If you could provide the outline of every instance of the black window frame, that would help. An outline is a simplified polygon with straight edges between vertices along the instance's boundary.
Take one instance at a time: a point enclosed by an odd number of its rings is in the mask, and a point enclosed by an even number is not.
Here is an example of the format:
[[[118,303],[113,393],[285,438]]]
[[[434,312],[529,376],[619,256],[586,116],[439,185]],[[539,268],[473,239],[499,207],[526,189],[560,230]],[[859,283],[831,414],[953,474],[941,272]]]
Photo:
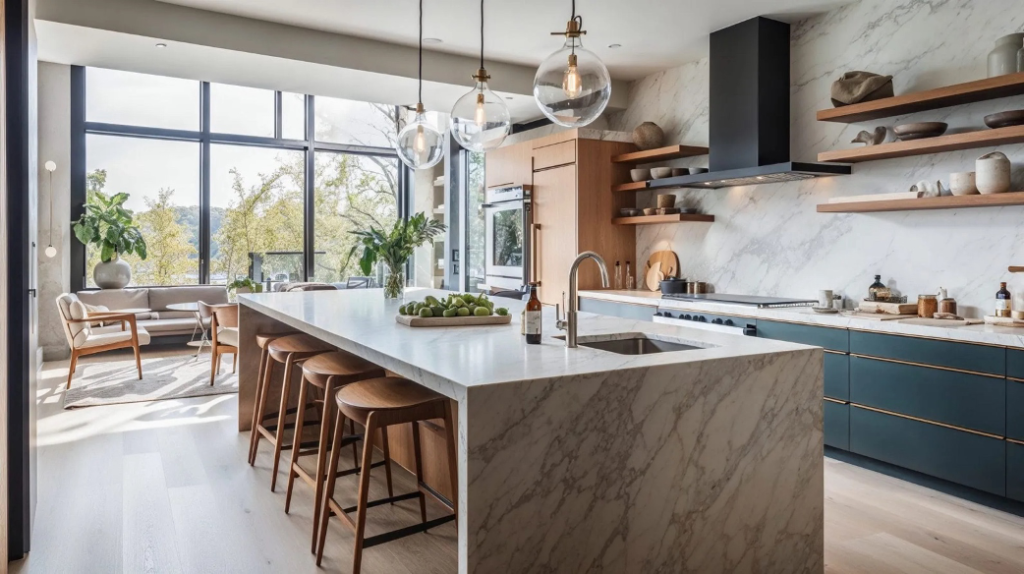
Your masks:
[[[86,115],[87,66],[71,66],[71,216],[73,221],[83,214],[86,199],[86,135],[99,135],[172,141],[198,142],[200,148],[199,215],[199,278],[198,285],[209,285],[211,256],[210,211],[211,173],[211,145],[218,144],[257,147],[304,152],[305,156],[303,239],[303,280],[308,280],[315,267],[315,153],[326,152],[394,158],[398,166],[398,190],[397,217],[407,219],[410,214],[411,173],[393,148],[389,148],[317,141],[315,137],[315,95],[305,94],[305,138],[300,140],[282,138],[283,120],[282,91],[275,91],[274,122],[275,129],[274,138],[212,132],[210,128],[211,82],[195,80],[200,93],[200,123],[198,131],[148,127],[88,121]],[[88,286],[86,246],[72,237],[70,253],[70,290],[74,292],[95,289]]]

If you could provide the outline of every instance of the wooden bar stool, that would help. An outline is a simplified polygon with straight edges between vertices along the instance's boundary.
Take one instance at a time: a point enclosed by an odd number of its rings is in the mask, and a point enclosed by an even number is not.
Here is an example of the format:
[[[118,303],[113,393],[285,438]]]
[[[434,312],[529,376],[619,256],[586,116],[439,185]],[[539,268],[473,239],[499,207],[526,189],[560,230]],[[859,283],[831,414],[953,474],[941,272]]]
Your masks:
[[[295,330],[290,332],[274,333],[257,333],[256,338],[257,344],[261,350],[260,361],[258,367],[257,385],[255,394],[256,398],[256,404],[253,409],[250,436],[250,442],[248,460],[251,467],[255,462],[257,446],[260,434],[257,430],[260,398],[261,397],[266,367],[269,362],[269,354],[267,347],[270,342],[282,337],[296,334]]]
[[[422,482],[422,467],[419,442],[419,422],[441,418],[445,424],[450,480],[457,493],[456,449],[450,400],[446,397],[409,380],[395,377],[388,377],[352,383],[338,390],[334,397],[340,410],[335,428],[330,463],[327,469],[327,482],[320,513],[317,553],[317,565],[321,565],[329,519],[332,514],[338,514],[355,532],[352,574],[360,574],[362,549],[418,533],[455,520],[457,515],[457,495],[452,503],[439,498]],[[372,438],[379,429],[386,435],[387,427],[401,424],[412,424],[417,491],[368,502],[369,482],[373,448]],[[365,428],[362,467],[357,506],[344,508],[333,499],[341,448],[344,441],[344,424],[346,417],[362,424]],[[370,537],[364,537],[367,507],[417,498],[420,504],[421,523]],[[429,493],[454,513],[428,521],[426,517],[425,493]],[[356,511],[355,520],[349,515]]]
[[[315,552],[317,528],[319,524],[320,501],[325,481],[325,469],[330,438],[330,426],[333,419],[332,400],[337,389],[357,381],[385,377],[384,369],[359,357],[343,351],[334,351],[315,356],[302,362],[302,375],[292,448],[290,469],[288,475],[285,513],[289,512],[295,477],[299,477],[314,488],[314,502],[313,531],[311,542],[311,552]],[[307,398],[311,385],[319,396],[317,403],[321,405],[319,441],[315,450],[302,450],[301,445],[301,430],[305,424]],[[346,476],[360,472],[356,442],[364,437],[355,433],[355,422],[350,419],[350,434],[343,439],[343,443],[352,445],[355,468],[339,472],[337,476]],[[390,456],[387,434],[383,433],[382,442],[384,460],[373,466],[385,465],[389,495],[393,495],[391,476]],[[299,464],[299,457],[317,454],[315,475],[308,474]]]
[[[299,333],[278,338],[267,343],[268,360],[264,373],[263,382],[257,406],[256,443],[253,450],[258,450],[258,443],[261,437],[267,438],[274,447],[271,492],[275,490],[282,448],[284,448],[284,433],[287,428],[295,425],[286,425],[291,385],[292,368],[295,364],[320,354],[335,350],[327,344],[308,335]],[[264,423],[270,386],[275,363],[284,364],[284,375],[281,391],[280,406],[273,429],[266,427]],[[301,429],[295,426],[295,432],[301,435]]]

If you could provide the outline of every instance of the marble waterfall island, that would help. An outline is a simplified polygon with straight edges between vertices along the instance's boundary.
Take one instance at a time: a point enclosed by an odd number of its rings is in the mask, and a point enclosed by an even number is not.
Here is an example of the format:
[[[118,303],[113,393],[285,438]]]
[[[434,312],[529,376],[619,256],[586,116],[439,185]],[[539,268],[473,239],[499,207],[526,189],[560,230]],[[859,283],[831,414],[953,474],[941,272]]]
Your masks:
[[[527,345],[519,330],[520,301],[507,302],[515,318],[510,326],[410,328],[395,322],[398,302],[385,301],[380,290],[354,290],[241,295],[239,427],[246,431],[251,420],[258,363],[257,330],[300,330],[440,392],[458,402],[459,573],[690,573],[727,572],[790,573],[823,571],[822,349],[789,343],[581,313],[579,324],[580,344],[640,336],[692,347],[688,350],[631,356],[590,348],[567,349],[556,331],[553,310],[545,310],[542,345]]]

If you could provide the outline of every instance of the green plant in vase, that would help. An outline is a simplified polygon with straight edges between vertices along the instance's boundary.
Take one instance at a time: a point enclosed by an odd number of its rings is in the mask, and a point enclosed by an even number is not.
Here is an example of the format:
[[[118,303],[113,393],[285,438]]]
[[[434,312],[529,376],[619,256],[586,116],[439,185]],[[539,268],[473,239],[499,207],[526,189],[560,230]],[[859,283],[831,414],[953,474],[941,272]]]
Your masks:
[[[133,254],[144,260],[147,258],[147,248],[145,240],[138,226],[134,225],[133,213],[123,206],[130,196],[126,193],[119,193],[109,196],[100,192],[89,193],[82,216],[72,223],[76,238],[85,245],[97,245],[100,250],[100,263],[94,268],[94,280],[98,287],[109,289],[117,289],[125,287],[131,280],[131,270],[129,264],[120,257]]]
[[[372,226],[368,231],[357,231],[349,232],[358,237],[358,243],[351,249],[350,256],[361,247],[362,251],[359,263],[363,275],[370,275],[375,264],[379,261],[386,265],[384,276],[384,293],[386,298],[393,299],[400,298],[404,292],[405,280],[404,270],[407,262],[417,248],[445,232],[447,228],[443,223],[429,218],[421,211],[407,220],[397,220],[390,232]]]

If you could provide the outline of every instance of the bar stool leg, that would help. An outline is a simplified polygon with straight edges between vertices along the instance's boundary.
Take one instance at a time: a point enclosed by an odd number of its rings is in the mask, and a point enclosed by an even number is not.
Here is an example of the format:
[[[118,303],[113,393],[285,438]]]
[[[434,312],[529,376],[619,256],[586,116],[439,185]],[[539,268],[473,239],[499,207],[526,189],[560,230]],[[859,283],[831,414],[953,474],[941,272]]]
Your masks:
[[[304,373],[300,380],[300,387],[297,412],[295,420],[295,429],[293,436],[291,456],[291,460],[288,466],[288,475],[286,493],[286,501],[284,510],[287,515],[290,511],[290,506],[295,478],[297,475],[293,467],[298,464],[301,447],[302,431],[305,420],[305,410],[308,385]]]
[[[273,372],[275,363],[268,355],[266,367],[264,371],[264,375],[257,406],[256,421],[256,425],[262,425],[266,414],[265,412],[269,393],[270,382]],[[253,466],[257,457],[259,441],[263,438],[262,433],[254,426],[253,448],[249,464]]]
[[[423,491],[423,485],[421,455],[419,426],[419,422],[412,422],[413,447],[414,455],[414,464],[421,515],[421,520],[424,524],[427,520],[426,513],[425,497]]]
[[[257,428],[258,416],[260,397],[262,392],[265,363],[269,355],[268,349],[264,348],[261,351],[260,360],[258,368],[257,384],[255,396],[256,400],[253,410],[248,461],[253,465],[255,447],[258,433]]]
[[[359,464],[359,455],[358,450],[357,441],[353,441],[352,444],[353,462],[354,468],[358,468]],[[351,436],[356,434],[356,424],[354,420],[349,419],[350,432]]]
[[[337,472],[346,419],[345,415],[339,412],[332,444],[331,455],[326,475],[326,483],[321,500],[317,501],[320,506],[320,519],[317,548],[316,565],[320,566],[322,561],[328,524],[331,513],[330,502],[334,495]]]
[[[360,474],[360,483],[357,507],[357,515],[355,523],[355,533],[352,574],[360,574],[363,545],[365,531],[366,515],[370,477],[370,470],[372,465],[373,443],[372,438],[377,429],[375,412],[370,412],[367,418],[364,439],[362,466]]]
[[[389,445],[388,430],[386,426],[380,430],[382,437],[382,450],[384,458],[386,479],[387,488],[389,497],[393,497],[394,495],[392,481],[392,472]],[[394,506],[394,500],[389,503]]]
[[[314,503],[313,530],[311,544],[311,552],[315,552],[320,519],[321,509],[320,501],[325,489],[325,478],[328,448],[327,449],[332,416],[331,403],[334,399],[335,386],[334,385],[335,377],[328,377],[324,398],[317,458]],[[330,472],[336,474],[337,468],[336,464]],[[344,429],[343,421],[339,420],[340,429]],[[341,446],[335,446],[339,451]]]
[[[283,447],[286,414],[290,391],[292,370],[294,363],[293,354],[289,354],[285,360],[284,381],[282,387],[282,392],[281,401],[276,432],[273,467],[272,472],[271,492],[275,491],[279,468],[281,454]]]

